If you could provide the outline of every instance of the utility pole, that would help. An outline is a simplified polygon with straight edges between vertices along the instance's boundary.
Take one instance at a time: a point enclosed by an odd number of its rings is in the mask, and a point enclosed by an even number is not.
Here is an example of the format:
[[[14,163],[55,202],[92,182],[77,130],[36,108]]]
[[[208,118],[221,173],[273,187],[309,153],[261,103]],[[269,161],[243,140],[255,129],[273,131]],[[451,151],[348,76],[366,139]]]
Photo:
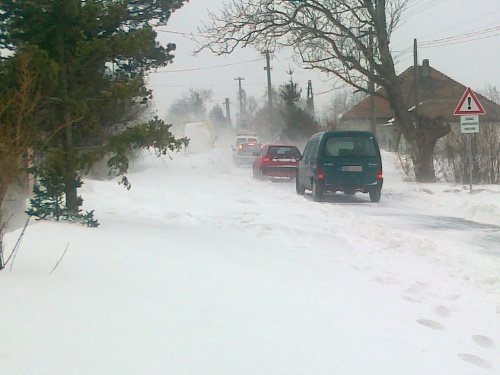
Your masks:
[[[306,104],[306,108],[309,113],[314,116],[315,114],[314,102],[313,95],[312,84],[311,80],[308,80],[307,95]]]
[[[245,79],[246,78],[238,77],[233,79],[239,81],[239,99],[240,117],[243,113],[243,109],[242,86],[241,81]]]
[[[268,100],[268,104],[269,112],[272,117],[272,109],[273,105],[272,100],[272,91],[271,76],[270,55],[271,52],[269,50],[266,50],[261,53],[264,54],[266,58],[266,67],[263,69],[267,71],[267,82]]]
[[[369,37],[369,41],[370,63],[370,74],[371,76],[369,81],[370,101],[370,128],[372,133],[376,135],[376,129],[375,106],[375,85],[373,77],[375,73],[374,64],[374,49],[373,32],[373,28],[370,28]]]
[[[230,102],[229,98],[225,98],[225,102],[222,104],[225,104],[226,110],[226,114],[227,122],[230,128],[231,126],[232,128],[232,123],[230,113]]]
[[[415,117],[418,118],[419,110],[419,78],[418,65],[417,44],[417,40],[415,37],[414,42],[414,46],[413,50],[414,58],[414,75],[415,97],[415,110],[414,108]]]
[[[239,105],[240,109],[238,123],[238,127],[241,128],[242,126],[244,115],[243,99],[242,80],[246,79],[241,77],[237,77],[233,79],[236,80],[239,82]]]

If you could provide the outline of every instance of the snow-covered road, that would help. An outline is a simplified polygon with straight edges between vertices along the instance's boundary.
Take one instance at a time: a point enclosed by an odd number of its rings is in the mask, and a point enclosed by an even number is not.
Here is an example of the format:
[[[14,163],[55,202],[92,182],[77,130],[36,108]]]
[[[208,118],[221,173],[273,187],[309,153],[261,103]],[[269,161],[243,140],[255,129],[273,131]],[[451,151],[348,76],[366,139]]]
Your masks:
[[[464,187],[404,182],[393,155],[384,153],[385,179],[381,203],[371,203],[366,195],[345,196],[339,194],[322,203],[313,202],[309,195],[297,196],[293,182],[254,181],[250,169],[234,169],[226,152],[218,150],[206,155],[173,154],[173,160],[146,155],[136,161],[129,176],[133,188],[129,192],[113,181],[86,180],[81,192],[86,210],[93,209],[101,225],[96,230],[68,224],[44,222],[29,226],[12,269],[0,272],[0,338],[0,356],[5,374],[194,374],[239,374],[458,375],[491,374],[500,373],[500,247],[497,242],[500,223],[500,188],[482,187],[472,195]],[[6,234],[6,249],[14,246],[18,231]],[[49,275],[68,243],[68,250],[57,269]]]

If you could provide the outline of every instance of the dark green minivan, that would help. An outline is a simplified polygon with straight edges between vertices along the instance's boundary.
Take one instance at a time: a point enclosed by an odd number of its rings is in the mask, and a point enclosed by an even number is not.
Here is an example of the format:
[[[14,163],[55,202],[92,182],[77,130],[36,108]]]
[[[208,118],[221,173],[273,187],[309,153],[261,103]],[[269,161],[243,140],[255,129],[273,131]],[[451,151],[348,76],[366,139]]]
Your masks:
[[[304,195],[306,190],[311,190],[314,201],[322,201],[324,193],[341,191],[347,194],[354,194],[358,192],[368,193],[371,201],[377,203],[380,199],[383,182],[382,163],[379,147],[376,138],[373,133],[366,131],[325,131],[313,135],[308,141],[304,149],[303,154],[296,171],[296,190],[298,194]]]

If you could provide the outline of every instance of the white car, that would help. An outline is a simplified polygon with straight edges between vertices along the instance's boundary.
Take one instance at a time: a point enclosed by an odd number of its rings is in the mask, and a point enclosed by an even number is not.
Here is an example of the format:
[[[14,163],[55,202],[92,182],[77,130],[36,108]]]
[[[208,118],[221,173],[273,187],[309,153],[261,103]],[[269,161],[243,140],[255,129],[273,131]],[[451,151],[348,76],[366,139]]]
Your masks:
[[[233,164],[238,167],[245,166],[251,166],[257,157],[261,150],[263,146],[261,143],[251,142],[241,142],[238,146],[233,153]]]
[[[236,137],[235,144],[231,146],[234,152],[235,151],[236,151],[240,144],[243,143],[249,143],[251,142],[256,143],[260,143],[256,134],[250,134],[244,133],[246,134],[236,134]]]

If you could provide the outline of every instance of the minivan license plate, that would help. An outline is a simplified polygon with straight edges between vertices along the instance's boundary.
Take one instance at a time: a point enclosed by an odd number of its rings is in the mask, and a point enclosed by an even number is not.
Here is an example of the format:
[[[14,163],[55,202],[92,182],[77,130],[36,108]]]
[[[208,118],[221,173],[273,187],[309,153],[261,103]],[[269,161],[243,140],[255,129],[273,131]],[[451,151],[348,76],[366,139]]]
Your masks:
[[[342,171],[349,172],[362,172],[362,166],[342,166]]]

